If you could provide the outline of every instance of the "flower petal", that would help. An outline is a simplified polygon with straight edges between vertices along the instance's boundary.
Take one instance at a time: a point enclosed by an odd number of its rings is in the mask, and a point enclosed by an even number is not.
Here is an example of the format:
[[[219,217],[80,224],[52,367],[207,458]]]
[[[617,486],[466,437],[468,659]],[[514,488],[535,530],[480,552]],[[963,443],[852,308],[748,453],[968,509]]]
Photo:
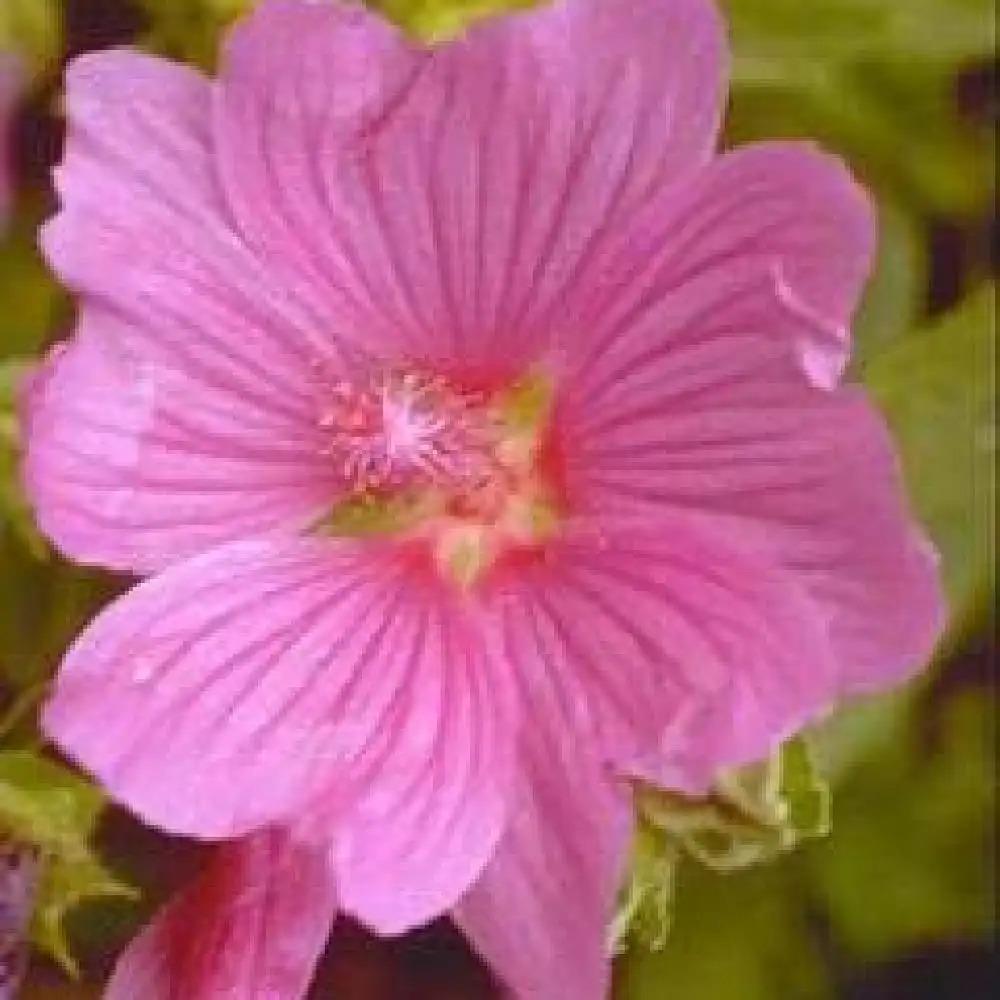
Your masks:
[[[315,838],[332,842],[345,909],[383,930],[433,918],[467,887],[491,853],[503,825],[513,724],[504,707],[502,676],[485,693],[484,656],[456,594],[442,586],[421,553],[319,539],[232,543],[168,570],[140,586],[103,613],[69,652],[44,717],[46,731],[68,754],[103,781],[110,794],[152,824],[171,832],[208,838],[236,836],[314,809],[309,803],[321,796],[336,825],[315,830]],[[363,840],[373,824],[382,824],[376,837]]]
[[[703,517],[715,533],[729,537],[733,550],[754,555],[790,574],[828,625],[844,689],[892,684],[926,662],[943,623],[935,562],[905,508],[892,447],[882,424],[856,390],[833,391],[849,350],[848,323],[870,261],[873,223],[863,194],[837,163],[798,145],[753,147],[720,160],[670,207],[665,199],[660,220],[604,275],[605,286],[587,303],[592,319],[584,350],[564,377],[558,418],[564,450],[568,496],[581,513],[638,516],[654,523],[682,514]]]
[[[253,256],[232,223],[217,178],[211,117],[212,85],[192,69],[122,49],[81,56],[70,64],[66,74],[68,132],[64,159],[56,174],[61,210],[43,231],[43,246],[55,271],[73,290],[109,303],[146,331],[151,341],[165,340],[199,356],[226,358],[248,385],[291,401],[297,398],[310,361],[334,354],[333,337],[321,337],[321,320],[304,309],[292,290],[275,280],[269,261]]]
[[[391,274],[371,273],[344,236],[348,222],[342,216],[343,207],[332,203],[330,187],[342,172],[359,123],[377,115],[409,87],[421,57],[393,27],[358,3],[310,3],[305,0],[265,0],[233,29],[223,53],[214,111],[218,174],[243,241],[267,258],[275,273],[305,296],[338,334],[366,344],[387,323],[395,320],[384,304],[392,295]]]
[[[210,128],[211,84],[187,68],[133,53],[114,51],[81,57],[67,71],[68,138],[65,159],[57,174],[62,209],[43,232],[43,244],[54,269],[83,299],[79,350],[56,364],[45,399],[43,457],[37,464],[37,491],[67,499],[66,465],[107,448],[115,454],[80,482],[79,507],[69,522],[41,511],[56,541],[76,556],[116,567],[149,571],[251,528],[275,528],[316,508],[321,492],[329,504],[332,475],[324,473],[318,419],[330,381],[323,366],[339,368],[334,339],[317,335],[326,328],[300,309],[293,291],[275,282],[267,262],[253,256],[231,225],[217,185]],[[97,433],[95,402],[107,392],[107,405],[120,409],[121,427]],[[101,377],[101,389],[80,383],[77,370]],[[66,427],[87,411],[86,431]],[[68,436],[75,437],[72,458],[62,453]],[[315,483],[308,489],[302,475],[309,463]],[[122,504],[135,500],[136,512],[122,514]],[[165,457],[166,473],[154,471]],[[192,520],[189,539],[181,530]]]
[[[654,529],[610,522],[598,528],[579,526],[551,544],[544,557],[499,568],[490,584],[490,601],[505,657],[520,678],[526,703],[545,726],[572,734],[572,744],[591,747],[600,759],[614,763],[621,772],[645,776],[676,788],[702,790],[718,768],[762,758],[782,739],[828,707],[833,697],[833,667],[823,622],[787,578],[758,558],[745,556],[694,522],[680,517],[658,522]]]
[[[271,831],[219,846],[197,882],[166,907],[121,956],[105,995],[105,1000],[216,1000],[225,996],[245,1000],[299,1000],[305,996],[317,961],[325,946],[337,909],[337,892],[325,852],[299,846],[287,832]]]
[[[513,1000],[606,1000],[611,980],[608,933],[628,851],[632,822],[631,796],[625,787],[616,787],[597,761],[542,719],[523,731],[521,792],[514,805],[511,824],[490,866],[452,914],[475,948],[510,991]]]
[[[593,395],[571,420],[576,447],[568,461],[570,493],[591,514],[639,516],[646,524],[669,523],[680,514],[706,526],[729,546],[734,557],[745,554],[783,573],[794,589],[809,599],[835,654],[840,692],[891,686],[926,664],[942,628],[944,615],[935,556],[905,507],[901,482],[888,432],[859,389],[845,389],[830,393],[762,377],[760,361],[734,343],[728,359],[713,351],[685,372],[685,349],[662,354],[602,398]],[[712,356],[720,358],[713,368],[706,363]]]
[[[130,571],[150,572],[224,541],[277,531],[295,532],[327,510],[340,488],[331,464],[321,456],[323,443],[318,425],[240,392],[239,382],[213,393],[203,380],[203,372],[193,358],[190,364],[148,347],[146,332],[126,323],[105,307],[86,305],[73,340],[56,348],[30,381],[23,398],[26,448],[22,478],[42,528],[62,551],[79,561]],[[210,377],[226,380],[222,365]]]
[[[539,11],[482,24],[455,43],[428,50],[408,45],[374,19],[342,5],[272,0],[238,30],[222,73],[219,110],[220,170],[234,213],[251,244],[294,267],[304,284],[322,284],[354,316],[355,334],[374,353],[468,366],[513,365],[539,353],[566,298],[585,284],[599,252],[656,192],[707,161],[715,140],[721,105],[724,45],[718,14],[707,0],[639,1],[612,9],[598,0],[563,0]]]
[[[875,240],[875,221],[866,194],[840,162],[802,143],[773,143],[747,147],[719,158],[691,183],[663,193],[615,249],[594,288],[575,303],[572,316],[579,329],[577,348],[568,360],[580,397],[631,394],[631,383],[653,373],[668,374],[673,361],[678,380],[723,370],[726,359],[735,355],[743,366],[757,358],[756,378],[785,381],[800,375],[810,384],[832,388],[842,375],[850,350],[850,322],[871,266]]]
[[[335,845],[335,858],[344,909],[381,934],[400,934],[427,923],[447,911],[477,877],[492,856],[507,820],[513,746],[517,725],[509,671],[489,653],[482,630],[450,582],[429,578],[413,582],[411,621],[386,638],[397,658],[407,664],[407,677],[382,722],[382,734],[351,770],[351,812],[345,817]]]

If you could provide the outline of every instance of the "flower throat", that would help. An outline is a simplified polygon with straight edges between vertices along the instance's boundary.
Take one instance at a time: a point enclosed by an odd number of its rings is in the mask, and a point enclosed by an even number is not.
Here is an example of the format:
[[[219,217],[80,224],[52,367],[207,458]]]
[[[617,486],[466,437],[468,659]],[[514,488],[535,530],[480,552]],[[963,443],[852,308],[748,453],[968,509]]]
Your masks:
[[[533,375],[494,391],[468,388],[418,369],[387,371],[363,383],[338,382],[326,392],[318,421],[325,443],[322,450],[342,478],[345,493],[321,525],[324,532],[339,535],[384,535],[428,540],[439,567],[464,587],[474,583],[505,549],[535,547],[553,530],[557,517],[550,486],[542,472],[541,452],[549,421],[550,386],[543,376]]]

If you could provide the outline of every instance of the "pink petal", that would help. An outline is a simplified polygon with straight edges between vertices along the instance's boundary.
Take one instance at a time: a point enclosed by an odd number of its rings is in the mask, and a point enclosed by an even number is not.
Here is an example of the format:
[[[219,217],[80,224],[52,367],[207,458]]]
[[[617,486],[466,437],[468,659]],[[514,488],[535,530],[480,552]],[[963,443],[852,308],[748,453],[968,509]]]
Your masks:
[[[0,236],[2,236],[12,201],[14,184],[12,137],[11,133],[13,112],[23,90],[25,72],[21,59],[14,53],[0,52]]]
[[[507,820],[512,743],[517,726],[508,670],[485,645],[482,632],[469,617],[471,610],[449,582],[426,578],[414,580],[406,599],[414,606],[401,614],[410,620],[388,630],[383,643],[407,673],[382,721],[382,731],[351,770],[351,794],[358,797],[338,836],[335,852],[343,908],[381,934],[400,934],[443,914],[479,875],[493,854]]]
[[[460,42],[430,50],[407,45],[374,18],[335,3],[271,0],[235,34],[222,75],[218,122],[222,176],[236,217],[251,244],[292,270],[301,284],[322,287],[345,316],[353,309],[355,334],[371,351],[467,366],[514,365],[538,354],[566,300],[587,283],[601,253],[656,192],[707,161],[715,140],[721,103],[724,47],[719,18],[708,0],[640,1],[612,9],[597,0],[566,0],[532,13],[479,26]]]
[[[782,739],[828,707],[833,699],[833,667],[823,624],[789,579],[759,558],[746,555],[687,518],[660,521],[654,530],[627,524],[606,524],[599,530],[580,527],[550,545],[546,558],[501,569],[492,580],[490,598],[502,648],[524,689],[523,699],[542,726],[572,734],[572,744],[589,748],[624,772],[641,774],[675,787],[701,788],[719,767],[762,758]],[[690,725],[694,718],[707,722],[705,731]]]
[[[754,378],[764,382],[805,376],[808,383],[830,388],[840,379],[850,351],[850,322],[872,263],[876,224],[866,195],[839,161],[801,143],[776,143],[748,147],[720,158],[691,183],[665,192],[620,243],[590,294],[579,299],[569,320],[579,328],[582,348],[566,362],[578,376],[579,395],[627,395],[634,402],[637,381],[671,374],[678,387],[693,388],[702,379],[726,372],[726,364],[745,370],[755,360]]]
[[[428,564],[409,552],[320,540],[234,543],[172,568],[140,586],[101,615],[67,655],[44,720],[47,732],[67,753],[100,779],[110,794],[155,826],[177,833],[210,838],[234,836],[301,813],[311,818],[314,838],[332,841],[344,910],[389,933],[435,918],[466,889],[490,856],[503,826],[509,753],[506,748],[513,729],[502,677],[494,670],[488,691],[485,655],[458,596],[435,580]]]
[[[329,327],[306,312],[290,290],[274,281],[268,262],[254,258],[231,225],[217,185],[210,130],[210,84],[191,70],[138,54],[112,51],[78,58],[67,72],[69,132],[65,159],[56,176],[63,207],[42,235],[47,255],[60,278],[83,295],[82,345],[71,359],[56,363],[42,402],[42,439],[28,444],[42,453],[34,467],[41,518],[57,542],[78,558],[146,571],[253,528],[277,528],[330,500],[330,474],[324,474],[316,424],[329,378],[319,370],[326,364],[340,369],[333,336],[321,336]],[[95,405],[119,408],[122,426],[97,430]],[[67,467],[88,461],[97,452],[97,468],[71,483]],[[101,387],[81,382],[75,371],[101,378]],[[86,411],[84,431],[72,425]]]
[[[684,513],[704,518],[713,531],[730,539],[733,550],[755,555],[785,571],[812,602],[830,634],[844,689],[868,688],[893,683],[927,661],[943,620],[935,563],[906,511],[893,452],[883,426],[855,390],[833,391],[849,349],[848,326],[871,256],[872,220],[864,196],[839,164],[799,145],[754,147],[721,159],[689,190],[663,200],[662,217],[620,257],[586,305],[594,324],[585,328],[585,350],[565,374],[559,420],[565,455],[568,494],[581,512],[636,516],[654,522]]]
[[[610,984],[608,933],[628,851],[632,811],[629,791],[615,786],[594,759],[543,721],[525,728],[522,739],[523,778],[512,821],[496,856],[477,884],[456,907],[453,916],[478,951],[509,990],[513,1000],[606,1000]]]
[[[221,365],[207,377],[220,380],[217,392],[204,381],[204,369],[193,360],[190,367],[168,348],[148,344],[148,334],[102,306],[86,305],[73,340],[56,348],[33,378],[23,400],[26,440],[23,479],[41,527],[65,553],[79,561],[126,570],[151,571],[227,540],[272,532],[297,530],[328,510],[339,490],[333,467],[321,455],[323,443],[318,425],[301,414],[224,384],[227,376]]]
[[[335,885],[324,853],[297,845],[287,833],[271,831],[218,847],[199,879],[161,912],[120,958],[104,1000],[279,1000],[299,1000],[305,996],[315,966],[325,946],[338,907]]]
[[[215,102],[215,129],[219,176],[243,240],[267,258],[272,268],[322,312],[332,309],[347,319],[336,326],[337,334],[354,338],[364,346],[397,317],[386,308],[394,293],[391,274],[371,272],[344,237],[350,224],[329,190],[341,173],[360,120],[368,120],[410,86],[420,57],[391,26],[359,4],[311,3],[306,0],[265,0],[232,31],[224,52]]]
[[[569,490],[583,512],[637,516],[648,524],[668,524],[680,514],[698,520],[729,545],[734,558],[743,553],[778,569],[811,604],[818,623],[828,632],[842,691],[890,686],[926,664],[944,621],[936,561],[907,509],[889,435],[859,389],[842,389],[831,393],[765,374],[776,356],[734,335],[731,339],[655,350],[600,394],[594,392],[570,406],[564,430],[574,447],[567,451]]]
[[[82,56],[69,65],[66,75],[68,132],[64,161],[55,174],[62,209],[43,231],[43,245],[57,274],[75,291],[110,302],[156,342],[162,339],[198,358],[226,359],[231,376],[238,374],[245,385],[293,402],[315,352],[333,353],[333,336],[323,337],[325,317],[310,315],[289,288],[273,279],[270,262],[252,255],[234,227],[217,180],[211,124],[212,85],[192,69],[135,53],[115,50]]]

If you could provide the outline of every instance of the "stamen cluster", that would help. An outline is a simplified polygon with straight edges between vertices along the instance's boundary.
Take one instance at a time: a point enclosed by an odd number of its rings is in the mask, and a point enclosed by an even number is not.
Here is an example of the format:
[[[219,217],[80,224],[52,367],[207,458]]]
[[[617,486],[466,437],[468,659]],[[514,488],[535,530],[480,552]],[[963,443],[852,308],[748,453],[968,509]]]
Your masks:
[[[393,370],[359,386],[342,380],[334,385],[328,394],[318,420],[328,439],[323,452],[335,461],[350,493],[355,497],[385,494],[412,487],[433,487],[458,495],[474,493],[485,486],[497,471],[495,453],[499,432],[484,393],[463,390],[442,377],[411,370]]]

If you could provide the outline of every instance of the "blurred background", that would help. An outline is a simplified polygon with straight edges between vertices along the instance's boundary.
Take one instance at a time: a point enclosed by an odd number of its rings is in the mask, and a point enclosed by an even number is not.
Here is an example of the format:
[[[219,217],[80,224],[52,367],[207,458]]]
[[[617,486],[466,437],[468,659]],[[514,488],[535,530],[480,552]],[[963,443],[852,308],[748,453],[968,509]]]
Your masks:
[[[617,1000],[973,1000],[995,994],[995,759],[996,549],[994,524],[996,433],[995,283],[999,252],[994,180],[998,115],[996,27],[993,0],[724,0],[737,62],[726,135],[733,143],[768,137],[811,137],[844,156],[875,194],[881,217],[881,258],[858,325],[855,373],[879,400],[895,429],[914,502],[941,551],[954,622],[930,672],[904,692],[849,707],[813,738],[817,760],[832,788],[832,834],[751,869],[726,873],[686,859],[671,892],[672,930],[663,947],[652,952],[640,939],[627,941],[617,975]],[[200,863],[199,849],[160,838],[104,804],[99,793],[45,754],[34,720],[48,680],[70,637],[124,583],[62,564],[35,533],[18,494],[15,395],[18,380],[47,344],[69,333],[73,309],[38,260],[34,232],[54,207],[48,173],[61,154],[60,75],[66,60],[83,51],[128,43],[210,67],[221,30],[250,0],[0,0],[0,261],[0,849],[16,844],[22,868],[42,859],[26,1000],[96,998],[115,954],[151,911]],[[378,942],[346,924],[336,930],[312,995],[339,1000],[486,1000],[500,996],[456,934],[444,923],[398,943]],[[414,31],[437,36],[503,4],[502,0],[371,0]],[[0,925],[0,977],[12,943]]]

